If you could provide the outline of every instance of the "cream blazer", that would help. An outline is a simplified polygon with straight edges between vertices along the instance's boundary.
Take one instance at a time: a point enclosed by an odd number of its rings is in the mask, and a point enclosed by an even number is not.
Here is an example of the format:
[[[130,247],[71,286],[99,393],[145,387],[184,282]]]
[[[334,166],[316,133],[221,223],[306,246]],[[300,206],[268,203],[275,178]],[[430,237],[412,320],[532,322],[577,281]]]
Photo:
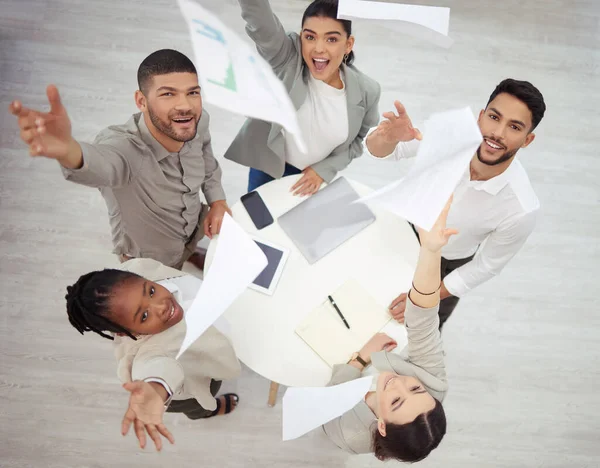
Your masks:
[[[220,380],[230,379],[239,375],[241,368],[233,347],[228,338],[212,326],[177,360],[175,358],[186,333],[186,324],[183,319],[180,323],[158,334],[139,337],[136,341],[126,336],[115,336],[114,350],[118,365],[118,377],[123,383],[135,380],[143,380],[149,378],[159,378],[165,381],[173,391],[173,398],[177,400],[195,398],[202,407],[208,410],[216,410],[216,401],[210,391],[211,379]],[[120,269],[137,274],[151,281],[159,281],[186,275],[182,272],[163,265],[153,259],[133,259],[121,265]],[[192,299],[184,297],[185,301]]]

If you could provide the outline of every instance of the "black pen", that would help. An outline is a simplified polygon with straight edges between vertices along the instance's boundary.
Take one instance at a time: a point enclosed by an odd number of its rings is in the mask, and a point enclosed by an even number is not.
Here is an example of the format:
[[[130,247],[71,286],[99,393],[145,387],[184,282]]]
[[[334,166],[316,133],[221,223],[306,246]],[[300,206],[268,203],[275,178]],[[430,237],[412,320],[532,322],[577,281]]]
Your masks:
[[[338,314],[344,323],[347,328],[350,329],[350,327],[348,323],[342,313],[338,307],[336,303],[333,299],[331,295],[329,295],[328,298],[330,302],[335,309]]]

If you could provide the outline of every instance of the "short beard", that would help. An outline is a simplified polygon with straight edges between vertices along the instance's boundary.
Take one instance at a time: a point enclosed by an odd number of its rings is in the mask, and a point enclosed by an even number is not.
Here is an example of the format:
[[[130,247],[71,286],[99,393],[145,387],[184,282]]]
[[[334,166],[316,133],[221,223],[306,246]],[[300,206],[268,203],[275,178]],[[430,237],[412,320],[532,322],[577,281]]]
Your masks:
[[[503,163],[507,161],[508,161],[514,157],[518,150],[508,151],[505,152],[498,160],[491,162],[486,161],[482,159],[481,154],[481,145],[477,150],[477,157],[480,162],[485,165],[490,166],[495,166]]]
[[[179,136],[175,130],[170,122],[166,123],[159,118],[153,111],[149,104],[148,106],[148,112],[150,119],[152,123],[159,131],[167,136],[173,140],[185,143],[185,142],[193,140],[196,136],[199,121],[195,121],[194,131],[191,137],[186,138]],[[191,115],[187,114],[185,115],[180,115],[180,117],[190,117],[194,118],[193,114]]]

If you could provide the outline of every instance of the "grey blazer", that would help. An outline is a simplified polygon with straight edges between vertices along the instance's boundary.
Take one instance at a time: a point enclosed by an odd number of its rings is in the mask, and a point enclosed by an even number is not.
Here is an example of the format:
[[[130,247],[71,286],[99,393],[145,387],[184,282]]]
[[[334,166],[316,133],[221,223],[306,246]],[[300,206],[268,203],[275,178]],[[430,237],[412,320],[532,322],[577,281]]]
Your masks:
[[[443,401],[448,389],[444,360],[444,352],[439,328],[438,306],[427,309],[419,308],[409,299],[406,306],[405,323],[409,342],[400,355],[384,352],[374,353],[371,358],[372,364],[381,372],[387,371],[418,378],[430,394],[439,401]],[[346,451],[355,454],[372,452],[372,433],[375,428],[376,416],[363,399],[351,410],[322,426],[325,433],[337,446]],[[347,364],[335,365],[328,386],[340,384],[361,377],[361,371]]]
[[[309,71],[305,66],[302,56],[300,36],[296,33],[286,33],[278,18],[274,15],[268,0],[239,0],[246,25],[246,32],[255,43],[259,54],[267,60],[286,88],[296,109],[302,105],[307,97],[308,87],[307,80]],[[379,109],[380,85],[354,67],[342,65],[345,78],[349,129],[347,141],[340,145],[325,159],[311,166],[325,182],[329,182],[355,158],[359,157],[363,151],[363,141],[369,129],[379,123]],[[225,158],[262,171],[278,179],[283,175],[285,166],[285,140],[281,125],[260,120],[249,118],[245,123],[225,154]]]

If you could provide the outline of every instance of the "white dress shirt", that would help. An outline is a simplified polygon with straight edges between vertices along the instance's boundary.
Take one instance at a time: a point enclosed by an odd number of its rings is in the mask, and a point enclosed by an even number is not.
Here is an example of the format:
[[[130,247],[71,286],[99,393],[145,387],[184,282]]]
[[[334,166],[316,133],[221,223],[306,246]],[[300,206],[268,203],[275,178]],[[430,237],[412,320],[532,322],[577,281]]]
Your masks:
[[[516,158],[503,173],[486,181],[471,181],[469,168],[465,173],[454,193],[453,203],[447,219],[447,226],[458,230],[459,234],[451,237],[449,242],[442,250],[442,256],[449,260],[466,258],[478,252],[473,260],[450,273],[444,280],[445,287],[452,295],[460,297],[501,272],[504,267],[519,251],[534,228],[540,204],[525,170]],[[375,157],[367,148],[367,152],[372,158],[398,160],[416,156],[419,145],[417,140],[399,143],[391,154],[383,158]]]
[[[315,79],[310,73],[308,80],[308,93],[305,101],[297,112],[298,122],[307,147],[307,153],[301,152],[291,134],[285,133],[285,146],[286,162],[301,170],[323,160],[330,155],[332,151],[347,140],[349,132],[349,127],[346,92],[343,74],[339,72],[344,88],[338,89],[333,87],[320,80]]]

